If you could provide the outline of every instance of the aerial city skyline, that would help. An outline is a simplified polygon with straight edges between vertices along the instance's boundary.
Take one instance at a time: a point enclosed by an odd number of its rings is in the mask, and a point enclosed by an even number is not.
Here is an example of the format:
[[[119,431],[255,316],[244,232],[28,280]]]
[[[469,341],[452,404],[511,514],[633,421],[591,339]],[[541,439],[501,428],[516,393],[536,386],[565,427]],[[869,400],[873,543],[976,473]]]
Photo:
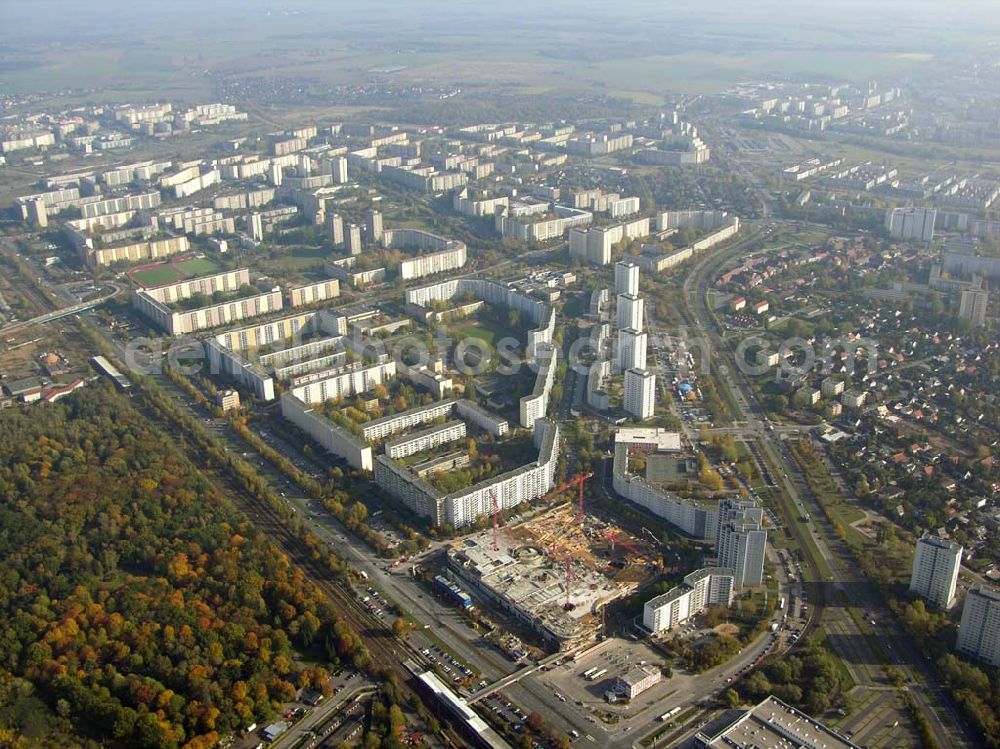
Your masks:
[[[367,747],[921,748],[1000,747],[1000,400],[1000,71],[994,43],[1000,20],[990,3],[718,1],[688,8],[646,2],[487,6],[474,3],[129,4],[0,6],[0,551],[0,746],[158,749]]]

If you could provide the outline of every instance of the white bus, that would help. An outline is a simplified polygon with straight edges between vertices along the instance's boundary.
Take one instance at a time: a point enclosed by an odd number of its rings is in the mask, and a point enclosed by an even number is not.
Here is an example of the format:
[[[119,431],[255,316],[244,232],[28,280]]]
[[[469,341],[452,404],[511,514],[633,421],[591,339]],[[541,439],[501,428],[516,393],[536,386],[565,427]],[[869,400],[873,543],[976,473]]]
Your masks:
[[[660,722],[665,722],[679,713],[681,709],[679,706],[673,708],[659,717]]]
[[[588,678],[591,681],[595,681],[603,676],[607,673],[607,669],[601,669],[591,674]]]
[[[596,667],[589,669],[582,674],[584,678],[588,679],[599,669]]]

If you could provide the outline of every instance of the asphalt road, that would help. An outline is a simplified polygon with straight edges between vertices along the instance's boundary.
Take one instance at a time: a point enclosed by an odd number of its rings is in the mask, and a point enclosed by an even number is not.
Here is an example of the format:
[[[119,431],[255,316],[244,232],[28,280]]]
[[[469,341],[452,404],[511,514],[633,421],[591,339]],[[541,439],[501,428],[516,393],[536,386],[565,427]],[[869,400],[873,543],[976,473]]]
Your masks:
[[[733,419],[745,424],[748,432],[754,434],[761,449],[771,464],[778,467],[778,475],[774,477],[798,513],[811,518],[810,531],[815,547],[832,572],[832,576],[821,589],[824,602],[834,602],[836,592],[842,593],[853,607],[877,613],[879,620],[885,623],[883,635],[897,643],[896,666],[902,674],[915,701],[928,718],[935,737],[941,746],[970,747],[981,745],[981,739],[970,731],[908,637],[898,628],[881,595],[859,571],[851,553],[841,544],[832,544],[833,534],[817,501],[799,490],[806,485],[804,479],[784,444],[767,428],[762,411],[753,400],[752,392],[730,356],[708,309],[707,293],[710,274],[718,264],[718,260],[756,238],[752,235],[744,241],[703,257],[685,280],[684,293],[699,334],[707,336],[714,346],[712,364],[732,394],[738,407]],[[809,547],[803,544],[803,551],[808,555]]]

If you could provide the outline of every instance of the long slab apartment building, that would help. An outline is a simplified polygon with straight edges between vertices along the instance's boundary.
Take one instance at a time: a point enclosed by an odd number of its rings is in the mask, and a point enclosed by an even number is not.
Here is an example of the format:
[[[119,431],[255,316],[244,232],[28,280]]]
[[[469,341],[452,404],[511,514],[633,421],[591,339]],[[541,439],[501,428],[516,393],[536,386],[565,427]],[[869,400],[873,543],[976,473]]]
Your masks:
[[[763,510],[752,500],[729,498],[718,500],[699,500],[682,497],[663,491],[644,477],[630,471],[629,465],[629,451],[646,453],[647,467],[659,458],[658,454],[680,452],[681,446],[679,434],[656,429],[640,428],[622,429],[616,434],[612,478],[615,492],[670,523],[686,534],[701,539],[714,541],[721,566],[729,568],[737,588],[762,584],[767,531],[763,524]]]
[[[132,304],[141,313],[169,334],[177,336],[224,325],[237,321],[282,310],[283,305],[282,292],[276,288],[272,290],[189,310],[179,309],[173,306],[200,294],[210,297],[214,293],[230,294],[250,286],[249,270],[245,268],[197,278],[188,279],[175,283],[149,288],[135,289],[132,293]]]
[[[701,568],[685,576],[683,584],[646,602],[643,611],[643,627],[654,634],[660,634],[682,624],[691,618],[701,613],[709,606],[731,606],[734,592],[734,578],[732,569],[720,567]]]
[[[415,249],[424,253],[416,257],[404,259],[400,265],[400,277],[406,280],[462,268],[467,260],[467,246],[459,240],[451,240],[429,232],[413,229],[395,229],[383,231],[382,240],[384,247],[406,250]]]
[[[386,455],[375,457],[375,480],[377,484],[406,505],[416,514],[428,518],[436,525],[448,524],[455,528],[467,527],[491,512],[494,496],[499,510],[504,511],[541,497],[552,488],[559,454],[559,429],[556,423],[548,419],[538,419],[534,426],[534,442],[538,452],[537,460],[508,472],[465,489],[445,495]]]

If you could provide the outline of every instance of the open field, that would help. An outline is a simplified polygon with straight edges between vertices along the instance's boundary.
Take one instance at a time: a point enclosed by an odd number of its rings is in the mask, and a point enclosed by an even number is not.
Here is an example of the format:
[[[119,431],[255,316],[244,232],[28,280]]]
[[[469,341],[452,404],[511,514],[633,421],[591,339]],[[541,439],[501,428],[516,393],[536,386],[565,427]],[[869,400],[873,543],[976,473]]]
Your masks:
[[[130,276],[144,286],[158,286],[183,280],[186,275],[173,266],[167,265],[162,266],[133,271]]]
[[[220,271],[220,267],[207,258],[194,258],[176,263],[176,268],[182,273],[188,276],[193,276],[204,275]]]
[[[477,338],[492,346],[496,346],[496,341],[504,337],[512,335],[511,331],[488,319],[476,320],[469,319],[451,327],[451,331],[458,338],[470,337]]]
[[[717,55],[707,52],[615,58],[580,66],[568,61],[541,59],[535,61],[505,59],[500,49],[496,58],[468,57],[456,52],[419,56],[406,69],[392,75],[392,82],[397,85],[450,86],[464,81],[469,88],[490,86],[525,95],[588,91],[631,99],[639,104],[662,106],[664,93],[711,94],[752,78],[777,76],[791,67],[812,60],[807,70],[819,76],[854,79],[902,74],[925,63],[913,59],[879,55],[794,55],[750,54],[745,56]],[[75,70],[95,64],[113,100],[123,101],[162,98],[190,101],[212,98],[213,82],[208,76],[194,76],[177,69],[160,71],[128,69],[127,54],[116,60],[90,53],[80,56],[78,65],[0,74],[0,81],[24,91],[48,88],[46,81],[57,80],[69,87],[83,87],[84,80]],[[358,85],[377,77],[368,71],[378,67],[379,59],[287,54],[265,71],[255,70],[248,57],[234,66],[243,75],[262,75],[306,78],[327,86]],[[455,78],[457,68],[463,71],[461,81]],[[280,115],[282,107],[274,107],[273,111]]]
[[[69,25],[52,24],[48,15],[21,14],[0,30],[6,56],[0,67],[0,88],[12,92],[59,91],[61,96],[112,101],[165,99],[192,103],[214,97],[218,80],[244,77],[306,79],[319,86],[458,87],[465,92],[484,87],[524,95],[579,92],[627,97],[641,104],[660,105],[666,93],[712,93],[749,79],[794,75],[828,80],[910,76],[929,69],[955,48],[991,42],[996,32],[996,18],[950,17],[941,24],[926,23],[924,14],[893,0],[880,4],[848,2],[852,9],[813,7],[792,12],[773,2],[757,8],[743,3],[709,3],[697,13],[644,0],[631,9],[573,4],[558,0],[540,14],[533,4],[439,6],[426,3],[337,3],[337,9],[309,0],[292,12],[240,7],[228,0],[199,7],[198,24],[191,24],[186,4],[123,7],[88,35]],[[348,92],[339,92],[323,101],[324,106],[405,104],[405,98],[347,100]]]
[[[157,286],[172,283],[196,276],[220,272],[220,266],[205,257],[197,257],[183,256],[179,258],[160,263],[147,264],[129,271],[129,276],[138,283],[146,287]]]
[[[312,247],[301,245],[295,245],[280,254],[276,253],[269,258],[261,258],[259,263],[261,271],[289,274],[293,274],[319,270],[327,259],[333,256],[340,256],[339,252],[331,252],[329,248],[320,246]]]

